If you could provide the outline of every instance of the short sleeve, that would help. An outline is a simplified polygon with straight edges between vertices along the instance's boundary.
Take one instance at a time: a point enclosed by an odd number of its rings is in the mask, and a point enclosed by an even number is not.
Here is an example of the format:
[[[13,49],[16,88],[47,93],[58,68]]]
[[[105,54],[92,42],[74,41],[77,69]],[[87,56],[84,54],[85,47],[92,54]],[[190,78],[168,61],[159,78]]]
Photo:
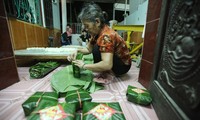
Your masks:
[[[98,45],[101,47],[99,48],[101,52],[114,52],[114,43],[113,45],[114,42],[111,36],[107,35],[103,35],[99,38],[98,43]]]

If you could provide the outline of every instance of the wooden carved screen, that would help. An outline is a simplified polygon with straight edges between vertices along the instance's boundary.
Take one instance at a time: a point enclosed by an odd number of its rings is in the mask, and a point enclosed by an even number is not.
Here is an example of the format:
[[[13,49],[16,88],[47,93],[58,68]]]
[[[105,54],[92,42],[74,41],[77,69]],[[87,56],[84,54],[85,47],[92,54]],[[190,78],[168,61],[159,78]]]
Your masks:
[[[191,119],[200,119],[200,0],[163,0],[158,34],[157,41],[156,56],[154,60],[154,65],[153,69],[152,80],[149,88],[153,98],[153,105],[160,120],[164,120]]]

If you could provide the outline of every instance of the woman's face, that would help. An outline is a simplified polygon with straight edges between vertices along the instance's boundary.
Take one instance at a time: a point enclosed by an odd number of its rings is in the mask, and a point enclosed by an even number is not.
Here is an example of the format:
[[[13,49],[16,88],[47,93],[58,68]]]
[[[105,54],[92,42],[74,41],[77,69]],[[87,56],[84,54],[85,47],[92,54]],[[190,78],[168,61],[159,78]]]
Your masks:
[[[87,30],[89,34],[94,35],[98,35],[100,31],[100,24],[97,20],[94,24],[94,22],[86,21],[87,20],[83,21],[82,22],[82,23],[84,27],[84,29],[86,29]]]

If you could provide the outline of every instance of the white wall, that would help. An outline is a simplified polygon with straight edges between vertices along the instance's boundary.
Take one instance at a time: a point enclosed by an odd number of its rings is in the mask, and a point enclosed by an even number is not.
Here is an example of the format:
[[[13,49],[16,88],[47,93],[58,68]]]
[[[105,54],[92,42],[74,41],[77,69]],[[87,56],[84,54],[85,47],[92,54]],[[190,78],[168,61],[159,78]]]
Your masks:
[[[145,25],[146,23],[147,10],[148,4],[148,0],[144,1],[146,0],[130,0],[130,10],[129,8],[130,12],[129,10],[130,15],[126,17],[126,25]],[[120,22],[119,24],[123,25],[124,23],[124,21]]]
[[[138,10],[138,5],[139,7],[140,0],[129,0],[130,9],[129,10],[130,15],[131,14]]]
[[[138,6],[141,4],[144,4],[142,3],[149,1],[147,0],[129,0],[129,3],[131,7],[130,8],[130,14],[131,14],[138,10]]]

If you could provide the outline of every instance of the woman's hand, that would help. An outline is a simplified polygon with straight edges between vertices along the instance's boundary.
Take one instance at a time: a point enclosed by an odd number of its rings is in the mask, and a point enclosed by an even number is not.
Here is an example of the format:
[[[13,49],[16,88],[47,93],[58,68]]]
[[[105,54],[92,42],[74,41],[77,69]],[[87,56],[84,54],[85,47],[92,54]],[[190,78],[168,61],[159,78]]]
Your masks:
[[[75,60],[76,60],[77,52],[76,50],[75,52],[67,56],[67,60],[71,62]]]
[[[75,60],[73,61],[74,65],[78,66],[80,68],[84,69],[84,66],[85,64],[83,60]]]

